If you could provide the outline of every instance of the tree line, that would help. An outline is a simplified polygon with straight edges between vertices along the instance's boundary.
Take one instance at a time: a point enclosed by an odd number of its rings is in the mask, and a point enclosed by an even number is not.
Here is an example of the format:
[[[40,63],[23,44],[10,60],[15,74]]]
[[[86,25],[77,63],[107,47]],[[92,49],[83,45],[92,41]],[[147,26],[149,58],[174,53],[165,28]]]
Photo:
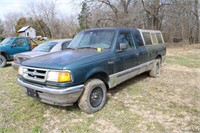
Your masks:
[[[28,6],[29,8],[29,15],[25,17],[19,14],[10,14],[14,18],[6,17],[4,22],[0,21],[0,35],[1,33],[2,22],[4,29],[2,33],[7,34],[11,34],[15,33],[17,25],[20,27],[18,23],[22,18],[26,20],[26,24],[30,24],[32,26],[36,29],[38,35],[46,36],[50,38],[61,38],[72,37],[79,31],[90,28],[117,27],[141,28],[144,29],[161,30],[163,33],[166,42],[176,42],[195,43],[199,43],[200,39],[199,38],[199,0],[86,0],[80,1],[79,5],[74,7],[81,9],[79,15],[67,16],[62,16],[56,12],[57,6],[56,1],[50,0],[51,1],[43,0],[39,3],[30,2]]]

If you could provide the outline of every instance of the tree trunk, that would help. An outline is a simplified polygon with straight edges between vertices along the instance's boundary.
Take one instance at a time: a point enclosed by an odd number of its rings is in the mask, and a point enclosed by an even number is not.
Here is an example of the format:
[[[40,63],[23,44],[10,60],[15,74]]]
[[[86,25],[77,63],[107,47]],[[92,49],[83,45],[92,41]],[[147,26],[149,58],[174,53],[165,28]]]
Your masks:
[[[199,14],[198,10],[199,2],[198,0],[195,0],[195,5],[194,9],[196,20],[196,32],[195,43],[199,43]]]
[[[46,37],[46,35],[43,29],[39,23],[38,21],[40,20],[36,20],[36,23],[41,30],[44,37]]]
[[[159,4],[160,0],[154,0],[153,3],[154,1],[153,6],[154,6],[154,10],[153,23],[153,27],[156,31],[157,30],[159,29],[159,25],[158,14],[159,10],[158,12],[159,8]]]

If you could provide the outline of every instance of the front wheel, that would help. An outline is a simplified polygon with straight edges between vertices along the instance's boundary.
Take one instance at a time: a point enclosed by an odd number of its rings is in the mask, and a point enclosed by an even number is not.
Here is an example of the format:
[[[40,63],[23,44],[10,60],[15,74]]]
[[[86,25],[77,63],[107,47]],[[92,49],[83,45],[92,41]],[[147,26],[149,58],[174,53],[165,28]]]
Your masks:
[[[160,59],[156,59],[154,62],[152,70],[150,70],[149,74],[150,76],[155,78],[160,76],[161,64],[161,60]]]
[[[4,67],[7,63],[7,62],[6,58],[2,55],[0,55],[0,68]]]
[[[90,79],[92,80],[88,80],[85,85],[85,89],[84,89],[83,93],[80,98],[78,104],[81,110],[85,112],[91,114],[89,113],[93,113],[101,109],[102,109],[105,104],[107,96],[107,90],[105,85],[104,82],[99,79]]]

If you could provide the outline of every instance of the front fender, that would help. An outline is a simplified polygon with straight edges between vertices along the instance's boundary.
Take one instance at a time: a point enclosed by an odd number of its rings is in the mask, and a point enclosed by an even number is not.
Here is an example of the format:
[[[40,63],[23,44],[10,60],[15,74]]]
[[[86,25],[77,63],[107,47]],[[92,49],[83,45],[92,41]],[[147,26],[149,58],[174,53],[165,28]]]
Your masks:
[[[86,81],[91,77],[99,73],[103,73],[107,75],[108,75],[105,71],[105,70],[100,67],[96,67],[98,68],[94,68],[92,69],[87,73],[85,77],[85,81]]]

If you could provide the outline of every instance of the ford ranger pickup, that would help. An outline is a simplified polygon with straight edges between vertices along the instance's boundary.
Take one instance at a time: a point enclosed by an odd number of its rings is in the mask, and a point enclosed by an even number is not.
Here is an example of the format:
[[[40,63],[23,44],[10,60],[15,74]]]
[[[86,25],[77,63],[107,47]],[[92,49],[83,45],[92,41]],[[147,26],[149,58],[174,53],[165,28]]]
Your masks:
[[[92,29],[83,31],[77,34],[69,45],[67,50],[50,54],[24,61],[19,68],[17,82],[22,86],[22,90],[29,96],[48,104],[63,106],[68,106],[77,102],[81,110],[87,113],[93,113],[103,108],[106,102],[107,96],[107,90],[112,88],[125,81],[144,72],[149,72],[149,75],[153,77],[159,77],[160,75],[161,63],[165,60],[166,48],[162,35],[160,31],[136,29],[132,28],[100,28],[98,29]]]

